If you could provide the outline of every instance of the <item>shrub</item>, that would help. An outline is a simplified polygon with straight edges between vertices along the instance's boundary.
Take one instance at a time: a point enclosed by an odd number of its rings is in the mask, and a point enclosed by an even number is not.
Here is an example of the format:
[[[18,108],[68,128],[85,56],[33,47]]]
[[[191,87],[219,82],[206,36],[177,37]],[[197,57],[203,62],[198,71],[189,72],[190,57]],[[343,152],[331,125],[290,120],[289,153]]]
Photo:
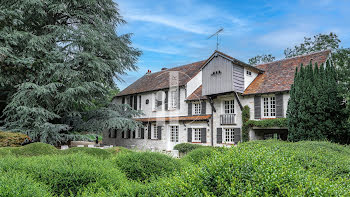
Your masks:
[[[29,141],[30,139],[27,135],[20,133],[8,132],[0,131],[0,147],[16,147],[21,146],[21,144],[27,140]]]
[[[183,160],[198,164],[200,162],[207,159],[213,155],[215,151],[215,148],[211,147],[208,147],[204,148],[196,149],[190,152],[185,156],[184,155]]]
[[[277,118],[275,119],[266,119],[257,121],[255,120],[249,120],[245,123],[250,127],[259,127],[263,128],[272,127],[287,127],[287,119],[285,118]]]
[[[208,196],[319,196],[347,196],[350,192],[350,185],[349,174],[350,159],[347,147],[342,147],[338,145],[334,145],[328,146],[327,143],[301,144],[288,143],[275,141],[260,142],[246,143],[242,145],[228,149],[214,152],[212,156],[198,165],[193,165],[183,170],[172,177],[161,179],[157,182],[153,182],[141,190],[136,190],[134,195],[155,196],[171,196],[175,195],[180,196],[199,196],[204,194]],[[331,169],[338,172],[327,172],[332,164],[336,167]],[[330,160],[328,164],[322,164],[326,160]],[[307,167],[304,164],[312,164]],[[317,155],[320,157],[309,157]],[[310,150],[306,147],[312,147]],[[341,171],[336,169],[340,167]],[[299,163],[302,158],[303,162]],[[338,160],[339,157],[342,161]]]
[[[84,154],[67,154],[69,155],[64,155],[29,157],[23,158],[7,157],[3,159],[0,159],[0,167],[5,173],[14,170],[28,174],[37,182],[43,183],[49,186],[52,192],[58,195],[62,194],[66,196],[70,194],[75,195],[80,192],[84,191],[85,188],[102,188],[107,189],[111,187],[117,189],[128,179],[116,168],[112,165],[111,161],[101,160],[98,158]]]
[[[15,196],[28,197],[37,196],[48,197],[53,195],[49,192],[49,188],[45,185],[38,182],[29,177],[24,173],[23,173],[16,171],[12,171],[2,172],[0,169],[0,196]]]
[[[39,143],[32,143],[25,146],[12,149],[11,154],[18,156],[35,156],[46,155],[59,154],[60,152],[58,151],[61,151],[57,149],[53,146],[48,144],[37,142]]]
[[[178,144],[174,146],[174,150],[178,150],[181,153],[187,154],[189,152],[198,148],[203,148],[204,146],[198,144],[184,143],[180,143],[182,144]]]
[[[242,138],[243,142],[249,141],[249,125],[246,124],[247,120],[248,122],[250,118],[250,109],[248,105],[246,105],[243,107],[242,114],[242,124],[243,122],[242,129]]]
[[[134,152],[126,148],[122,147],[112,147],[114,148],[110,148],[104,149],[107,151],[113,154],[124,153],[129,153]]]
[[[65,154],[82,153],[103,158],[107,158],[111,156],[112,155],[109,151],[102,149],[95,148],[79,147],[74,147],[66,150],[63,150],[62,153]]]
[[[172,172],[180,169],[181,165],[180,161],[170,157],[170,156],[159,153],[145,152],[132,152],[134,153],[122,154],[117,156],[115,160],[117,165],[126,175],[129,179],[144,182],[151,178],[155,178],[161,176],[165,176],[171,174]]]

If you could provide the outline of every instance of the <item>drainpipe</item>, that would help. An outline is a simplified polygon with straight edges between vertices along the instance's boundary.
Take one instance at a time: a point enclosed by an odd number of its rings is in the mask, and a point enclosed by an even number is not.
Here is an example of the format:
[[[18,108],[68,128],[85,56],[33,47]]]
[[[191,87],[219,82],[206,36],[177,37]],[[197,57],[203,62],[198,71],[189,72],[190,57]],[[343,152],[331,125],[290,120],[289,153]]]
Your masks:
[[[216,110],[213,104],[213,101],[211,97],[208,97],[209,102],[211,106],[211,120],[210,118],[211,124],[211,146],[214,146],[214,139],[213,141],[214,136],[213,136],[214,134],[213,129],[214,131],[213,120],[213,116],[215,111],[216,113]]]

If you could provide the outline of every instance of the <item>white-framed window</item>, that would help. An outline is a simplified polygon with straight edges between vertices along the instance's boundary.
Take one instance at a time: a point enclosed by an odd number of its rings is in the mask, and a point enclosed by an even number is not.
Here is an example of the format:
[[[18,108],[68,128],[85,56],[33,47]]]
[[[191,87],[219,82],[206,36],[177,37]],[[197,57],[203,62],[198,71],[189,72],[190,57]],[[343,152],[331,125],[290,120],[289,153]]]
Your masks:
[[[137,128],[135,132],[136,132],[136,134],[135,138],[141,138],[141,128]]]
[[[170,108],[172,109],[176,109],[177,107],[177,90],[171,90],[170,93]]]
[[[194,108],[193,112],[195,112],[192,114],[196,115],[200,115],[201,113],[201,103],[193,103],[193,110]]]
[[[155,123],[152,127],[152,139],[158,139],[157,125]]]
[[[276,116],[276,97],[274,96],[268,96],[270,97],[265,97],[261,98],[263,99],[263,117],[268,118],[275,118]]]
[[[179,140],[179,126],[170,126],[170,141],[173,142],[178,142]]]
[[[224,128],[224,142],[229,143],[234,143],[234,128]]]
[[[224,113],[227,114],[234,114],[234,101],[233,99],[231,100],[225,100],[224,103]]]
[[[246,73],[247,76],[251,76],[252,75],[251,71],[247,70]]]
[[[192,142],[201,142],[201,136],[202,138],[201,133],[201,129],[199,128],[193,128],[192,133],[193,137],[192,135]]]

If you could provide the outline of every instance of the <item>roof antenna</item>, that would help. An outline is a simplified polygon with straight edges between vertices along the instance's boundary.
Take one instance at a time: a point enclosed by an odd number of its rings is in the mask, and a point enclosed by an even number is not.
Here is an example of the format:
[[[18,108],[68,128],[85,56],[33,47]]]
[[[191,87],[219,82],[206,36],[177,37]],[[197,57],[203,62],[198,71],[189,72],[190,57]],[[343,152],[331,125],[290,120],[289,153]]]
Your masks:
[[[223,32],[224,29],[222,28],[220,28],[217,32],[208,37],[207,39],[209,39],[216,35],[217,41],[216,46],[216,50],[218,50],[219,44],[219,33]]]

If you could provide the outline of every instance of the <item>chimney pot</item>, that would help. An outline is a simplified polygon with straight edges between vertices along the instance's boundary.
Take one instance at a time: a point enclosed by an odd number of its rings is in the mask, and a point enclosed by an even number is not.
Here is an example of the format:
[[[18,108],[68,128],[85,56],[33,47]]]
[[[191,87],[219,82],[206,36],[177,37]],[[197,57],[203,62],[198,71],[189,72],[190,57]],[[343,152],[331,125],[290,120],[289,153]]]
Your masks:
[[[164,71],[162,70],[168,70],[166,69],[168,68],[164,67],[160,70]]]

